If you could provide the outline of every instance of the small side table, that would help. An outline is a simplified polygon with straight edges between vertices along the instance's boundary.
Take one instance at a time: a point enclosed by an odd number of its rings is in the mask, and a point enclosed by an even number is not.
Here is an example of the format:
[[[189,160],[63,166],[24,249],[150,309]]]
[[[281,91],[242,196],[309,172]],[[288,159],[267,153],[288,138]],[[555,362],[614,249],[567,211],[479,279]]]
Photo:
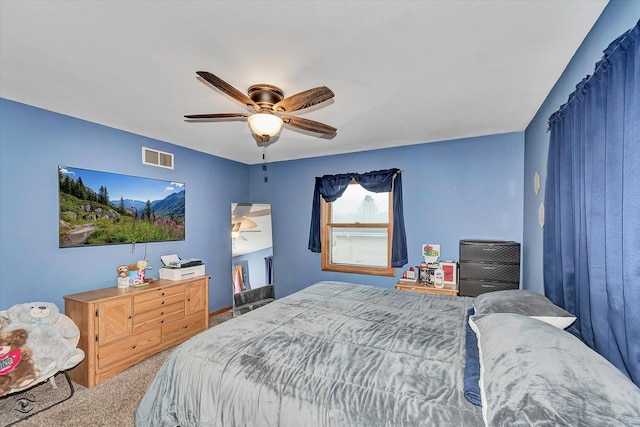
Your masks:
[[[458,296],[458,285],[446,285],[442,288],[437,288],[432,285],[426,285],[416,281],[398,281],[395,286],[396,290],[409,291],[445,295]]]

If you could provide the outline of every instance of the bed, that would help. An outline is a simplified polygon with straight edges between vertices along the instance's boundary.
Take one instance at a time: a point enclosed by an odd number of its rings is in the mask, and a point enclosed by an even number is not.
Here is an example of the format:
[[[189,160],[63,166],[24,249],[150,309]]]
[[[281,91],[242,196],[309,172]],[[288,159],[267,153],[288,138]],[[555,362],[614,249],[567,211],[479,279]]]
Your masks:
[[[631,425],[640,418],[640,391],[618,371],[566,331],[563,316],[491,313],[491,306],[478,312],[477,299],[418,293],[340,282],[320,282],[199,334],[176,348],[165,362],[135,410],[135,426],[431,426],[454,425]],[[558,395],[548,384],[539,385],[540,377],[559,381]],[[555,360],[561,355],[580,361],[566,366]],[[583,383],[575,379],[586,369],[590,378]],[[554,341],[552,346],[545,344],[547,335]],[[591,352],[582,360],[583,347]],[[543,342],[541,353],[533,347]],[[553,320],[561,318],[562,324],[553,325]],[[574,382],[587,389],[575,389]],[[564,353],[564,342],[571,343]],[[469,391],[469,383],[477,388]]]

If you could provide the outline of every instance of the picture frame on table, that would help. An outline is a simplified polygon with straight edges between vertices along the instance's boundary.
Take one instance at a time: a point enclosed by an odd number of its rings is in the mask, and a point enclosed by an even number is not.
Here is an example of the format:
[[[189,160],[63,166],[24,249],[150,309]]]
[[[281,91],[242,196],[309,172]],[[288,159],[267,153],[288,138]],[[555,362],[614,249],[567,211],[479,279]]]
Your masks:
[[[445,262],[440,262],[440,268],[444,273],[444,285],[457,285],[458,271],[458,262],[451,262],[447,261]]]

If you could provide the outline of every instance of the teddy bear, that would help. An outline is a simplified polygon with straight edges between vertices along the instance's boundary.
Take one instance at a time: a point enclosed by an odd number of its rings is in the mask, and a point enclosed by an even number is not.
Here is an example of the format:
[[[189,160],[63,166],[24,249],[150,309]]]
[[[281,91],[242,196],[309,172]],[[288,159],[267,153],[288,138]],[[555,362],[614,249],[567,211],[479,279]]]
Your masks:
[[[25,346],[28,335],[26,330],[22,329],[18,329],[8,332],[0,333],[0,396],[14,389],[23,388],[34,382],[38,377],[38,372],[34,364],[31,349]]]
[[[73,344],[71,339],[79,336],[79,330],[73,322],[57,322],[60,316],[59,308],[54,304],[46,302],[34,302],[30,303],[16,304],[7,310],[8,318],[10,322],[5,331],[20,329],[26,330],[28,334],[28,344],[33,353],[33,360],[36,367],[40,370],[42,375],[46,375],[54,370],[66,370],[72,368],[84,359],[84,352]]]
[[[8,320],[8,316],[6,312],[7,311],[0,311],[0,333],[2,332],[4,328],[8,325],[9,321]]]
[[[117,278],[118,288],[125,288],[129,287],[129,267],[126,265],[121,265],[116,268],[117,274]]]

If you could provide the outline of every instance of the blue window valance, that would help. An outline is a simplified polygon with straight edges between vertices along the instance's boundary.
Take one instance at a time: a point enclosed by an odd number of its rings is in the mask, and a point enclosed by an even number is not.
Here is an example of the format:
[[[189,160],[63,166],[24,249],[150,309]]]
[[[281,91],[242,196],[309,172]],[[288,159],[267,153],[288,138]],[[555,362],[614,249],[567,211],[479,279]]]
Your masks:
[[[365,189],[372,192],[389,192],[393,190],[393,227],[392,234],[391,267],[401,267],[408,263],[407,247],[404,223],[401,174],[399,169],[394,168],[388,170],[374,171],[361,174],[351,173],[316,177],[308,248],[313,252],[321,252],[321,197],[327,202],[332,202],[340,198],[352,180],[354,180]]]

